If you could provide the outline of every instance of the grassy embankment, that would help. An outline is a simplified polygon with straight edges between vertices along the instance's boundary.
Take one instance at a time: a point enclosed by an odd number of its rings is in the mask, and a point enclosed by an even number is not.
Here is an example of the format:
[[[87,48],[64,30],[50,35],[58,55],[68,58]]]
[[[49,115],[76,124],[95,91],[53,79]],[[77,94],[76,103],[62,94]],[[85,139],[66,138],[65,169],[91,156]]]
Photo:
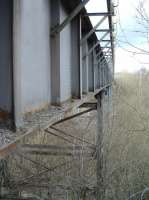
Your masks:
[[[149,186],[149,74],[144,75],[136,74],[119,74],[115,79],[115,83],[113,87],[113,110],[111,114],[109,123],[108,128],[105,128],[104,139],[104,152],[105,156],[104,177],[104,186],[106,189],[106,199],[121,200],[130,198],[131,195],[143,190]],[[138,195],[131,199],[140,199],[140,195]],[[149,196],[146,194],[144,199],[149,199]],[[107,124],[104,125],[107,127]]]

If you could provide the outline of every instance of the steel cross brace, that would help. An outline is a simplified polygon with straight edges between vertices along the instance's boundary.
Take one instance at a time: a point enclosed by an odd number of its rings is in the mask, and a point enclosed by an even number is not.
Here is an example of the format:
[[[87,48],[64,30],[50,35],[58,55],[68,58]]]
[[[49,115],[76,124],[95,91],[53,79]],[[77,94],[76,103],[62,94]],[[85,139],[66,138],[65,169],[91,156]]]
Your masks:
[[[109,33],[110,32],[106,32],[100,39],[100,40],[97,41],[95,45],[92,45],[94,46],[90,49],[89,50],[85,56],[82,57],[84,58],[90,55],[90,53],[94,52],[93,51],[100,43]]]
[[[97,62],[97,64],[99,64],[101,60],[105,57],[104,52],[102,56],[102,58],[101,56]],[[110,50],[109,48],[108,51],[106,52],[107,54]]]
[[[81,1],[81,2],[72,12],[61,24],[51,29],[51,36],[54,36],[63,30],[67,24],[71,22],[71,21],[81,10],[89,1],[90,0],[83,0],[85,1]]]
[[[101,64],[105,65],[106,63],[108,65],[111,60],[111,56],[108,60],[106,59],[101,62]]]
[[[107,17],[108,16],[104,16],[93,28],[90,32],[89,30],[89,33],[88,33],[81,39],[80,44],[81,45],[91,36],[100,25],[104,22]]]
[[[98,65],[100,62],[101,66],[102,64],[106,64],[107,63],[107,59],[106,58],[102,61],[97,63]]]
[[[99,63],[104,57],[105,56],[105,52],[106,54],[109,53],[110,49],[107,50],[109,51],[103,52],[103,54],[99,59],[97,62]],[[97,57],[96,56],[96,58],[97,58]]]
[[[104,51],[100,50],[98,54],[96,55],[96,59],[97,59],[99,55]],[[108,41],[105,46],[104,48],[105,48],[109,45],[110,41]]]

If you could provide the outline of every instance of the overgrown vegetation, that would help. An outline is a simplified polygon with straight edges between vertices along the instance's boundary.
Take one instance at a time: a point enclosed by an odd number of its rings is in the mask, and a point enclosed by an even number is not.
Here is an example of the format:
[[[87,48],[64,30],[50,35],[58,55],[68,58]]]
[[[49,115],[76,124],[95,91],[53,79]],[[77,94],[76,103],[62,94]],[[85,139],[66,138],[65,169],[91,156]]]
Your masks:
[[[149,73],[142,71],[136,74],[120,74],[116,76],[115,83],[113,87],[113,110],[110,116],[109,121],[111,121],[107,129],[107,123],[105,126],[103,146],[104,146],[104,157],[105,159],[104,174],[105,198],[106,200],[137,199],[141,199],[141,197],[142,191],[146,189],[144,197],[142,199],[149,199],[148,191],[149,181],[149,114]],[[105,123],[106,123],[106,116],[105,117]]]

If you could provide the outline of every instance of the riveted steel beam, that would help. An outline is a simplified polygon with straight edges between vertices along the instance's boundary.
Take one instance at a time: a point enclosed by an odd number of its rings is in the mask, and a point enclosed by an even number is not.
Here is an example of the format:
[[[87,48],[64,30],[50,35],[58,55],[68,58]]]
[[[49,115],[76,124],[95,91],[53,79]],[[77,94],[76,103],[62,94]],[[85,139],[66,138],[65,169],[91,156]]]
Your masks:
[[[82,46],[83,42],[84,42],[91,36],[100,25],[104,22],[107,17],[108,16],[103,16],[105,17],[102,17],[100,21],[93,27],[94,28],[90,30],[89,33],[88,33],[81,39],[80,43]]]
[[[85,1],[81,1],[81,2],[72,12],[61,24],[51,29],[51,36],[53,36],[57,34],[63,30],[71,21],[82,9],[83,7],[84,9],[84,6],[90,1],[88,0],[83,0]]]

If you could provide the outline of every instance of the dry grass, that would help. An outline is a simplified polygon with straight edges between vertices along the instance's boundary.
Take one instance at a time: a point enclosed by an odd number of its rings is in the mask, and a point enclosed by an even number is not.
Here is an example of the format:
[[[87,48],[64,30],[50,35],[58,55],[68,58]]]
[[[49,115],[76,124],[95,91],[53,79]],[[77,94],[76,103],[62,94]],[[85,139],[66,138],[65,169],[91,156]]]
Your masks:
[[[108,130],[107,128],[106,119],[105,122],[104,142],[104,153],[105,163],[104,170],[105,178],[104,182],[106,190],[106,195],[105,199],[110,200],[108,199],[115,200],[128,199],[131,195],[135,193],[143,190],[149,186],[149,120],[149,75],[129,74],[123,74],[116,77],[115,83],[113,87],[113,113],[110,114],[110,121]],[[138,195],[131,199],[140,199],[140,195]],[[146,196],[146,199],[149,199],[149,197]]]

